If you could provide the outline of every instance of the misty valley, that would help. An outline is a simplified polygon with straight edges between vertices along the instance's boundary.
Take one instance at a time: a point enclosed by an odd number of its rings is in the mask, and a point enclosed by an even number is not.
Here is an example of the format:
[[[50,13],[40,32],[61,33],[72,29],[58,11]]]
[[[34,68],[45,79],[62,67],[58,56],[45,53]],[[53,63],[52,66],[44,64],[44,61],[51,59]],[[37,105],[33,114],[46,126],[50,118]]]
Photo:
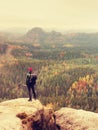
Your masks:
[[[44,104],[53,103],[55,110],[56,110],[62,107],[70,107],[78,109],[82,109],[91,111],[98,112],[98,33],[63,33],[54,31],[48,32],[45,31],[41,28],[36,27],[30,30],[25,34],[21,35],[10,34],[1,32],[0,35],[0,91],[0,101],[17,98],[24,97],[28,97],[27,89],[25,85],[27,69],[31,65],[38,75],[37,83],[36,87],[37,97]]]

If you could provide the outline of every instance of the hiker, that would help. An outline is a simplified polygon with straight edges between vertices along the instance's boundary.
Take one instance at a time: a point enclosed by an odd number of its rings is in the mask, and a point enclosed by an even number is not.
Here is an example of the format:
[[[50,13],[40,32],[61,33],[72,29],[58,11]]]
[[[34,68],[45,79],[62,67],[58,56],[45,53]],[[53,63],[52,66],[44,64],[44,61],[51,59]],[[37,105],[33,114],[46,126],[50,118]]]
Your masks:
[[[36,99],[36,95],[35,88],[37,76],[34,72],[32,74],[33,69],[31,67],[27,69],[29,70],[28,71],[26,79],[26,83],[28,90],[29,96],[29,100],[27,101],[32,101],[32,92],[33,94],[34,99]]]

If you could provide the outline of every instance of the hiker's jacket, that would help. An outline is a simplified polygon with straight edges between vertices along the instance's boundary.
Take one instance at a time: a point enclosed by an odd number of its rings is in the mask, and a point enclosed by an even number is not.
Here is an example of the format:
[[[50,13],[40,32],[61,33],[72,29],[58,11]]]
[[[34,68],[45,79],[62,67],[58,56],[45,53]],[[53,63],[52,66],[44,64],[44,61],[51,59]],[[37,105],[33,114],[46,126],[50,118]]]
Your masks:
[[[26,81],[26,85],[35,85],[36,84],[37,76],[35,73],[31,74],[32,73],[27,73]]]

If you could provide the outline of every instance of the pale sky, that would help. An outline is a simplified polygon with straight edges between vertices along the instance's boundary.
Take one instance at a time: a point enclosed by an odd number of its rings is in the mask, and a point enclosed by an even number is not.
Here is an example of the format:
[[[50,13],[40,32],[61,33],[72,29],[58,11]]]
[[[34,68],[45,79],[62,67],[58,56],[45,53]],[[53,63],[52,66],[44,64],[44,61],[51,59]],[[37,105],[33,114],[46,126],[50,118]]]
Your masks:
[[[35,27],[50,28],[68,30],[85,29],[89,29],[98,30],[98,0],[0,0],[0,29],[4,29],[17,27],[22,28],[31,28]]]

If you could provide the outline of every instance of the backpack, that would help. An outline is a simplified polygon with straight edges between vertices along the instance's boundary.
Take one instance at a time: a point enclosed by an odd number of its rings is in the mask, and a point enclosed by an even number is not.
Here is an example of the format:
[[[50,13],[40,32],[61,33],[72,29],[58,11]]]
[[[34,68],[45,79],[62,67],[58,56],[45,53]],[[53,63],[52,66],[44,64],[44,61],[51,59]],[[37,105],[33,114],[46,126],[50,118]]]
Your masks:
[[[37,75],[33,74],[31,74],[31,76],[30,80],[31,84],[34,84],[32,85],[36,84]]]
[[[37,76],[29,73],[27,75],[26,81],[26,85],[30,85],[30,84],[34,85],[36,82]]]

